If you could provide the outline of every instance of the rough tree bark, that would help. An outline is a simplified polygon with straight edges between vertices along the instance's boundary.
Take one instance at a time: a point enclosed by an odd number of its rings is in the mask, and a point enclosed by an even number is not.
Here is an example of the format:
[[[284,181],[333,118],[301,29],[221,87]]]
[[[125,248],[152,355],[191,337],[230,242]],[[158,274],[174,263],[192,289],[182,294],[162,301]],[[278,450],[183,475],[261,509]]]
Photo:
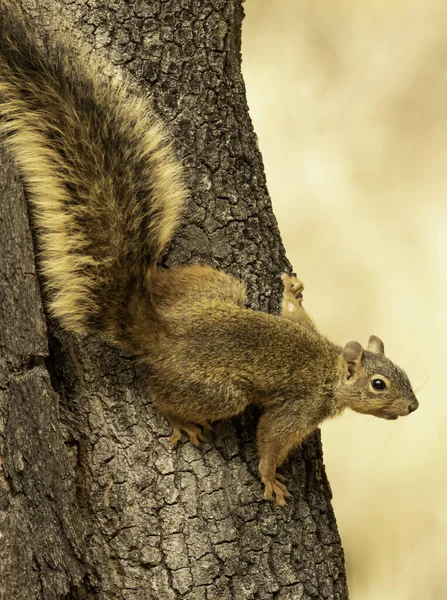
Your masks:
[[[294,452],[282,472],[290,476],[292,497],[285,509],[263,500],[257,469],[255,430],[258,415],[253,411],[228,423],[219,423],[199,450],[185,441],[174,452],[169,445],[169,427],[150,403],[141,368],[95,338],[70,336],[44,317],[34,263],[32,242],[23,192],[8,153],[1,153],[0,251],[0,460],[0,595],[3,600],[68,599],[187,600],[348,598],[343,553],[331,504],[331,494],[323,464],[319,433],[312,436],[302,449]],[[200,260],[231,272],[247,282],[251,307],[276,312],[279,308],[281,284],[278,275],[288,266],[267,192],[262,162],[248,112],[240,68],[241,0],[180,0],[124,1],[76,0],[57,6],[98,49],[127,68],[144,87],[151,90],[157,110],[172,126],[187,172],[192,199],[180,231],[166,260],[167,264]],[[40,0],[35,22],[44,25],[54,1]],[[36,11],[36,1],[23,0],[27,10]]]

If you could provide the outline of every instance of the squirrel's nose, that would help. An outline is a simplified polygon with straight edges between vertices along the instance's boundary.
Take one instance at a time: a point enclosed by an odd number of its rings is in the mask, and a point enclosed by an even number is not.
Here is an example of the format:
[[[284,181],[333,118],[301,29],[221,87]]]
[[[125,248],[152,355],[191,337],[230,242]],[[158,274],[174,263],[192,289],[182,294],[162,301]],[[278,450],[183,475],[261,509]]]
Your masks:
[[[409,413],[413,412],[418,408],[419,404],[418,400],[416,398],[408,407]]]

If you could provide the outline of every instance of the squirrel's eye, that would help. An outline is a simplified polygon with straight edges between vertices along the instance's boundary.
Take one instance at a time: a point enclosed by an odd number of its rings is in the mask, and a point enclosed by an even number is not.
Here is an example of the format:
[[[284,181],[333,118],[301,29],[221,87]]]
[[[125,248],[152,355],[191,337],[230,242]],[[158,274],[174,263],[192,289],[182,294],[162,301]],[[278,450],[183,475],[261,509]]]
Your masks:
[[[384,380],[377,378],[372,380],[372,387],[376,390],[383,390],[387,389],[387,386]]]

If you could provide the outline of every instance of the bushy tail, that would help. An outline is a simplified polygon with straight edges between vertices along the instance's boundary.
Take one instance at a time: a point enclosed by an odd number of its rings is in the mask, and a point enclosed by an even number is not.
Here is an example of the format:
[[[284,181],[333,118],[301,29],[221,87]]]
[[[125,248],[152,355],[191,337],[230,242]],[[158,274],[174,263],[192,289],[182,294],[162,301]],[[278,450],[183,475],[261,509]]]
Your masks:
[[[146,272],[157,260],[171,238],[186,197],[181,175],[181,167],[175,156],[163,127],[145,100],[131,93],[119,77],[109,78],[104,72],[104,63],[73,41],[67,42],[67,36],[43,43],[13,1],[0,0],[0,130],[5,133],[32,205],[40,252],[40,262],[47,290],[50,310],[68,328],[77,332],[114,330],[118,321],[126,321],[125,308],[143,285]]]

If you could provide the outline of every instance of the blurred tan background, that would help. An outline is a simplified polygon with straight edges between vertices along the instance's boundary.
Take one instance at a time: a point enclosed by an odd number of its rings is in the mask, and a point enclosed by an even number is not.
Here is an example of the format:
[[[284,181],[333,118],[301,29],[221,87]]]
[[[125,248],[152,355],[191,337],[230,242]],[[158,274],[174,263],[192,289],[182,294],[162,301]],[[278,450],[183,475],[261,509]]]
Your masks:
[[[411,416],[390,422],[349,412],[322,427],[325,459],[334,495],[334,505],[346,553],[351,600],[447,600],[447,395],[446,390],[447,274],[447,2],[436,0],[325,0],[248,0],[245,4],[243,63],[251,114],[264,158],[269,188],[290,261],[306,284],[306,306],[323,332],[340,344],[354,338],[365,345],[371,332],[383,338],[387,355],[407,370],[420,402],[420,409]]]

